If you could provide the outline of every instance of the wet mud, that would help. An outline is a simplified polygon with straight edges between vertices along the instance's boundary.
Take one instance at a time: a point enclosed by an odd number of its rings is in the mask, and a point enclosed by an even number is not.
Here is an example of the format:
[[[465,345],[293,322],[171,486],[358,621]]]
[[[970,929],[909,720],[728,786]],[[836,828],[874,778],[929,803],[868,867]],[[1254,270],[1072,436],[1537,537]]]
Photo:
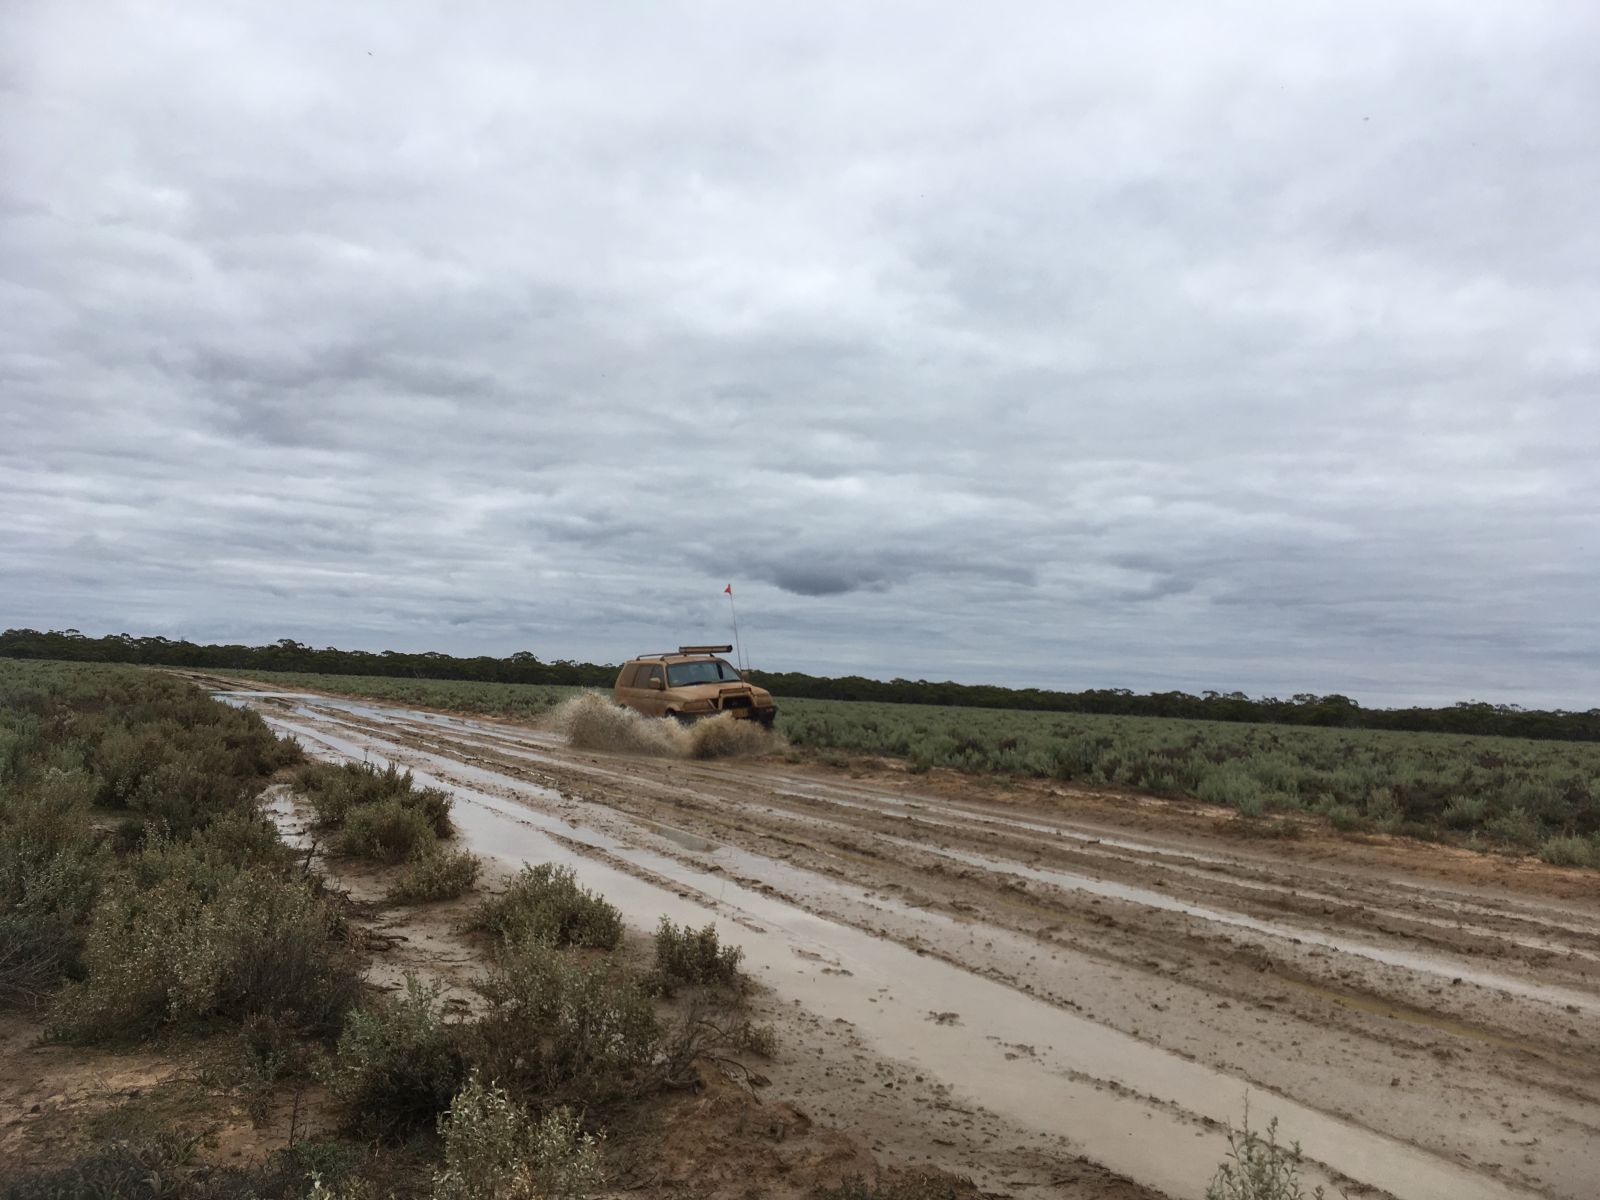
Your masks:
[[[1410,871],[1290,843],[1235,846],[1167,824],[1151,806],[1070,794],[1035,807],[931,788],[912,776],[857,780],[760,756],[705,761],[675,739],[696,732],[658,721],[673,748],[638,745],[635,730],[590,737],[570,718],[539,729],[314,695],[233,694],[318,755],[397,762],[454,793],[466,843],[508,867],[545,859],[569,865],[646,930],[662,915],[718,928],[740,946],[788,1032],[777,1084],[848,1121],[875,1113],[885,1153],[962,1169],[995,1190],[1021,1195],[1096,1195],[1119,1176],[1134,1193],[1199,1197],[1225,1148],[1224,1123],[1276,1119],[1315,1164],[1311,1173],[1358,1196],[1592,1198],[1600,1171],[1600,900],[1528,880],[1500,895],[1467,868],[1454,880],[1432,858]]]

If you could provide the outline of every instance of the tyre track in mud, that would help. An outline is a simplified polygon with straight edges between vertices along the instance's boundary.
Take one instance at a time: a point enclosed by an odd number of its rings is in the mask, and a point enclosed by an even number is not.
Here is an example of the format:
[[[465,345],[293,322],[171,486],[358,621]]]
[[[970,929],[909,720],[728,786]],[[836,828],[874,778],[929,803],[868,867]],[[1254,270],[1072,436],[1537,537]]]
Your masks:
[[[1105,1031],[1257,1088],[1256,1117],[1279,1097],[1426,1150],[1429,1164],[1465,1163],[1488,1195],[1588,1196],[1600,1169],[1600,997],[1595,960],[1600,914],[1518,898],[1501,906],[1480,895],[1405,881],[1388,888],[1361,873],[1295,863],[1292,852],[1239,854],[1080,827],[1056,814],[1019,814],[811,776],[768,761],[702,764],[571,751],[550,734],[524,727],[317,698],[306,702],[250,700],[280,722],[395,758],[456,787],[545,812],[657,856],[714,899],[717,882],[770,896],[1004,985]],[[1525,996],[1444,978],[1448,970],[1374,962],[1358,953],[1364,945],[1485,964],[1485,976],[1529,987]],[[1100,1077],[1064,1072],[1079,1088],[1075,1119],[1092,1125],[1115,1064]],[[1081,1138],[1064,1116],[1060,1129],[1092,1160],[1127,1130],[1116,1122]],[[1331,1164],[1372,1179],[1371,1146],[1352,1146]],[[1198,1194],[1205,1173],[1183,1185],[1155,1171],[1145,1177],[1175,1194]],[[1214,1143],[1198,1100],[1177,1118]],[[1428,1194],[1405,1175],[1412,1165],[1387,1178],[1398,1195]],[[1261,923],[1265,930],[1223,926],[1203,912]],[[1171,1108],[1168,1096],[1124,1100],[1128,1104]],[[1467,1196],[1458,1177],[1437,1194]]]

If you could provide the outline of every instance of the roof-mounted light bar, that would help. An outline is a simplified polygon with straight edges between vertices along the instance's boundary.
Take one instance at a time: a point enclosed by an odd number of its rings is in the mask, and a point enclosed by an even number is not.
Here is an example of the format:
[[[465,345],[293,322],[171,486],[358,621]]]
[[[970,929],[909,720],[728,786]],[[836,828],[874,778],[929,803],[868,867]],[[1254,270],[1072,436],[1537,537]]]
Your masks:
[[[683,646],[678,647],[678,653],[686,655],[693,654],[717,654],[730,652],[734,648],[730,645],[705,645]]]

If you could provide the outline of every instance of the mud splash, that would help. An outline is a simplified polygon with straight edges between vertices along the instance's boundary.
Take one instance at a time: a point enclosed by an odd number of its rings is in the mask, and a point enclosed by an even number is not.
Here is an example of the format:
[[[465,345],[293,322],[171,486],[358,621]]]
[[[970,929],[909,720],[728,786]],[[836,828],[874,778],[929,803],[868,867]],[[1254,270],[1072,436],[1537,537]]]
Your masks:
[[[585,692],[559,706],[543,723],[564,735],[572,748],[698,760],[767,754],[787,748],[786,739],[752,722],[721,714],[684,726],[674,720],[648,717],[618,706],[598,692]]]

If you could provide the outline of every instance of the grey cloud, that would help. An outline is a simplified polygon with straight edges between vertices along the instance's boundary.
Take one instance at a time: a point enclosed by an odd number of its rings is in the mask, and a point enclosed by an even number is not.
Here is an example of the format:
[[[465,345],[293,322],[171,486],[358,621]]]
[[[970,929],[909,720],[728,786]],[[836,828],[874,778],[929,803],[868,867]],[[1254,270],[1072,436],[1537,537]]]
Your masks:
[[[838,595],[861,590],[886,591],[891,582],[903,582],[903,578],[891,580],[889,572],[882,568],[860,563],[852,565],[794,563],[772,567],[769,580],[782,590],[801,596],[823,596]]]
[[[766,666],[1048,685],[1346,691],[1370,702],[1492,698],[1592,705],[1600,498],[1600,235],[1588,214],[1600,182],[1600,85],[1589,61],[1600,19],[1580,6],[1278,5],[1228,10],[1024,7],[1000,24],[956,4],[905,14],[861,5],[787,11],[495,9],[445,14],[367,6],[243,6],[150,22],[134,7],[7,6],[0,15],[8,107],[0,177],[0,592],[5,624],[612,659],[638,648],[723,635],[731,580],[751,646]]]

